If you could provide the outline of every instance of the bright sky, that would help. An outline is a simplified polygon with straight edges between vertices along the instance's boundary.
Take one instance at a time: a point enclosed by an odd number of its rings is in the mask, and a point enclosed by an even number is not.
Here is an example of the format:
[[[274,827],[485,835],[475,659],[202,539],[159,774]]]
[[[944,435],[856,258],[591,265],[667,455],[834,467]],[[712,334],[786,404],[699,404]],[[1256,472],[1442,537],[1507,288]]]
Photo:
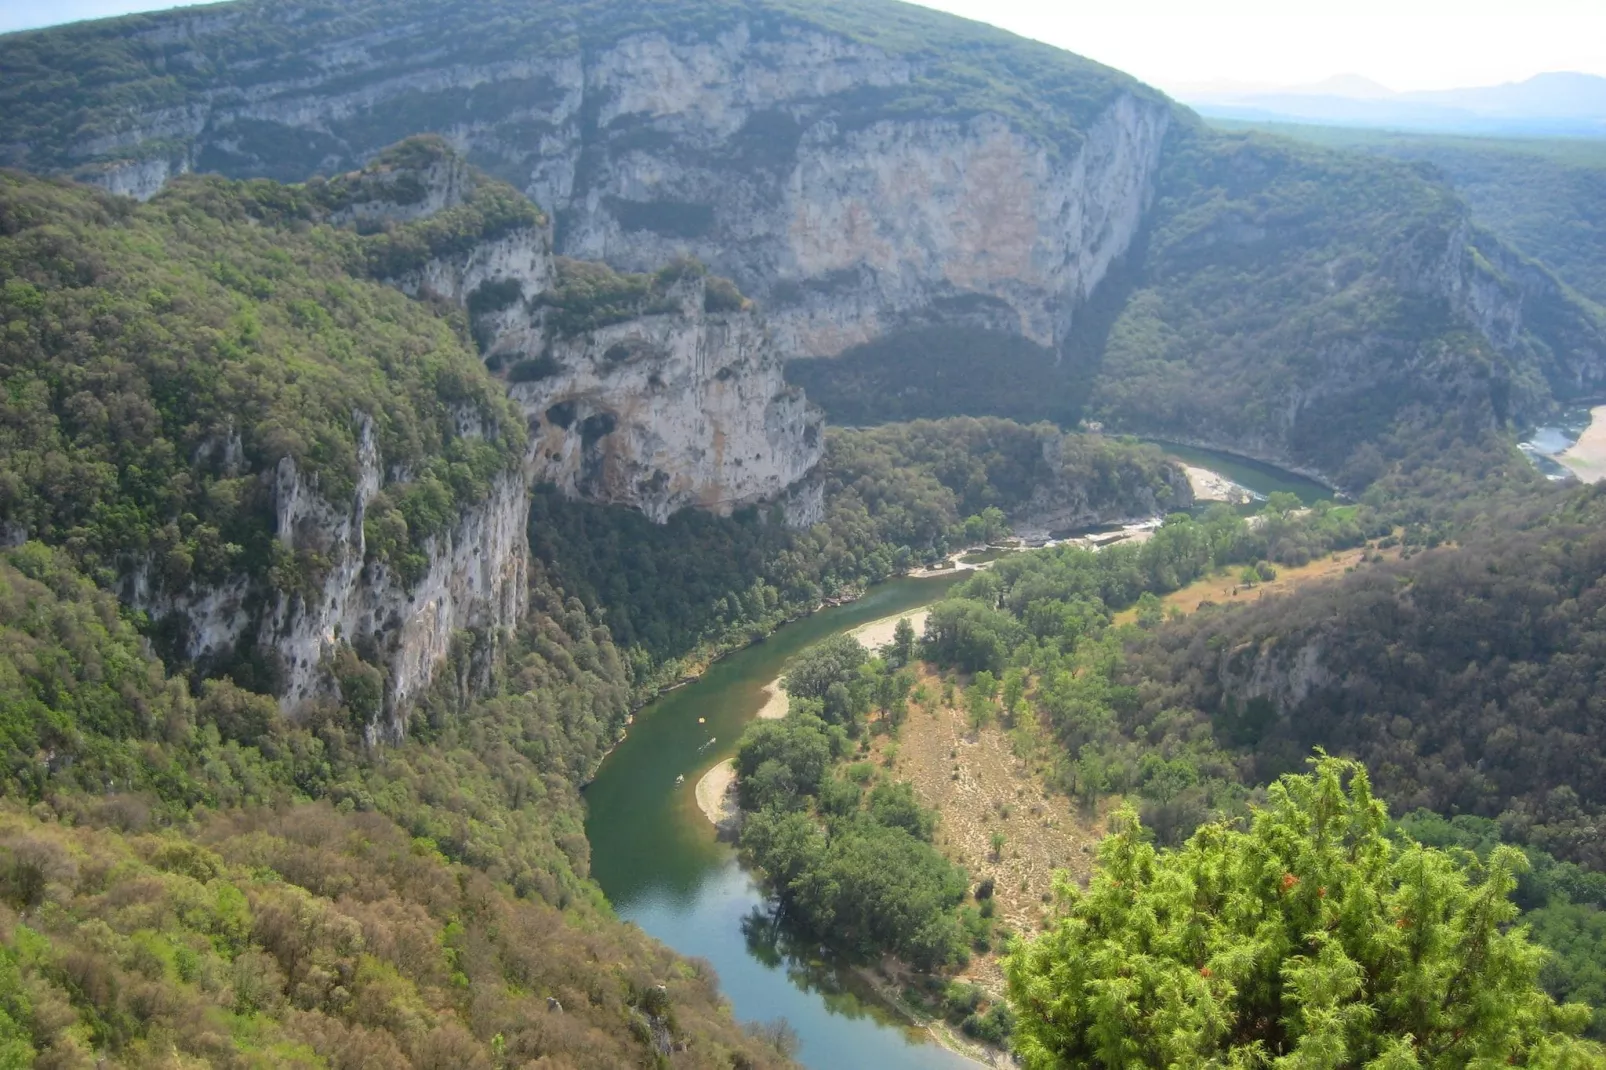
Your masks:
[[[1300,85],[1344,73],[1358,73],[1398,90],[1454,88],[1519,80],[1544,71],[1572,70],[1606,76],[1606,0],[923,0],[929,6],[979,20],[1089,56],[1166,89],[1222,81]],[[0,31],[166,6],[161,0],[0,0]]]

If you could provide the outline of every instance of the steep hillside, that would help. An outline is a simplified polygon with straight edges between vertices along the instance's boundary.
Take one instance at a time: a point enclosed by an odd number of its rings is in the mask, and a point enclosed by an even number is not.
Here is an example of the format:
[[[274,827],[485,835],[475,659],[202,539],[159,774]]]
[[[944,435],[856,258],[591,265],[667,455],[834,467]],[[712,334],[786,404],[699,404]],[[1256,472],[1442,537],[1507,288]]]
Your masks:
[[[0,173],[1,375],[7,389],[0,407],[0,520],[7,544],[36,539],[69,548],[78,566],[149,617],[165,655],[278,696],[288,712],[330,691],[330,660],[348,643],[383,674],[370,729],[394,739],[448,653],[455,631],[493,636],[516,625],[524,611],[530,482],[556,482],[567,494],[639,508],[658,521],[689,505],[721,511],[780,499],[794,523],[818,517],[820,482],[807,478],[823,451],[818,416],[782,379],[780,360],[763,323],[731,285],[686,262],[649,277],[623,277],[600,265],[553,261],[545,217],[516,191],[467,168],[438,141],[411,141],[378,156],[367,170],[304,186],[186,176],[144,206],[75,185]]]
[[[1075,56],[910,5],[708,0],[665,7],[624,0],[560,3],[280,5],[247,0],[203,11],[143,16],[0,39],[6,160],[32,169],[70,172],[142,197],[185,169],[294,179],[355,167],[400,136],[433,130],[553,213],[555,251],[642,273],[689,253],[731,279],[761,306],[776,344],[829,412],[854,423],[967,413],[1074,422],[1084,416],[1366,480],[1353,452],[1419,411],[1465,410],[1491,426],[1548,416],[1557,400],[1595,392],[1606,371],[1606,336],[1597,311],[1582,306],[1547,273],[1470,226],[1463,206],[1419,172],[1265,140],[1221,137],[1149,88]],[[656,479],[651,466],[632,461],[602,484]]]
[[[477,652],[458,649],[451,678],[424,697],[411,742],[379,755],[363,746],[364,701],[372,698],[371,672],[353,657],[344,667],[342,695],[290,724],[268,699],[219,680],[192,691],[151,657],[113,600],[73,571],[66,556],[34,542],[0,554],[0,1048],[7,1065],[52,1067],[133,1066],[485,1068],[543,1062],[578,1067],[656,1066],[671,1051],[678,1067],[785,1066],[785,1058],[735,1028],[707,973],[614,921],[586,876],[587,854],[575,781],[615,736],[628,709],[624,667],[601,630],[536,577],[529,626],[496,663],[505,687],[477,702],[462,692]]]
[[[355,233],[255,226],[256,192],[214,178],[190,181],[144,207],[83,188],[0,174],[4,402],[0,400],[0,511],[10,543],[32,538],[68,547],[80,567],[160,623],[167,651],[280,695],[290,707],[317,694],[332,636],[373,644],[369,657],[389,670],[382,711],[392,712],[426,687],[452,628],[505,628],[516,622],[524,597],[524,422],[449,322],[425,307],[348,269],[360,257]]]
[[[556,214],[559,252],[644,271],[689,251],[768,305],[783,345],[794,352],[833,353],[903,323],[954,320],[1001,325],[1051,345],[1065,332],[1075,307],[1127,247],[1145,204],[1170,109],[1160,95],[1113,70],[912,5],[706,0],[666,7],[631,0],[477,4],[369,3],[351,5],[247,3],[183,15],[155,15],[6,38],[0,45],[7,162],[36,170],[71,170],[119,190],[148,196],[171,173],[193,169],[294,180],[353,167],[401,136],[436,130]]]
[[[1519,250],[1549,266],[1567,284],[1596,303],[1606,304],[1606,183],[1606,142],[1588,139],[1557,139],[1487,138],[1417,135],[1370,130],[1286,124],[1255,124],[1264,130],[1326,146],[1427,163],[1438,169],[1472,209],[1476,222]],[[1230,127],[1250,125],[1221,123]]]
[[[1603,498],[1592,488],[1579,492],[1543,524],[1518,533],[1486,533],[1461,546],[1430,551],[1413,560],[1374,566],[1339,583],[1237,609],[1218,608],[1161,631],[1140,647],[1127,679],[1145,690],[1143,720],[1189,708],[1210,719],[1219,740],[1243,748],[1256,778],[1264,780],[1296,765],[1313,745],[1360,758],[1376,772],[1379,791],[1397,806],[1498,819],[1506,835],[1600,870],[1606,865],[1598,830],[1606,802],[1598,680],[1602,672],[1601,608],[1606,602],[1606,543],[1598,532]]]
[[[1472,224],[1467,209],[1449,191],[1409,166],[1305,147],[1279,138],[1193,134],[1177,138],[1161,173],[1160,196],[1131,292],[1109,330],[1088,402],[1093,415],[1152,433],[1231,443],[1251,455],[1296,460],[1339,475],[1357,443],[1378,440],[1402,418],[1453,411],[1476,413],[1491,426],[1531,421],[1548,411],[1556,398],[1595,392],[1606,377],[1606,317],[1570,296],[1544,268],[1514,253]]]

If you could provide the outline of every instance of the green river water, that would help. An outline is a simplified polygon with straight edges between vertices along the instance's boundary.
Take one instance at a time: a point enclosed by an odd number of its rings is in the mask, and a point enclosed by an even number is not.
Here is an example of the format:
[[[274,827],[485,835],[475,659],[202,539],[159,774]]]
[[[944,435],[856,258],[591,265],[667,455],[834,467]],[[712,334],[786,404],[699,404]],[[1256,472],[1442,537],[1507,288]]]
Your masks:
[[[769,639],[716,662],[700,679],[668,693],[638,713],[625,740],[606,758],[586,792],[593,873],[620,916],[683,954],[708,959],[717,970],[723,990],[741,1020],[786,1018],[801,1039],[800,1062],[816,1070],[891,1070],[974,1067],[971,1062],[927,1042],[925,1033],[911,1031],[825,956],[785,954],[764,938],[770,931],[765,900],[696,807],[695,786],[703,771],[732,754],[743,727],[766,701],[762,690],[792,655],[828,636],[936,600],[957,577],[902,579],[879,585],[850,605],[828,609],[781,628]]]
[[[1332,490],[1308,478],[1268,464],[1221,451],[1180,445],[1159,440],[1148,440],[1167,454],[1187,463],[1212,470],[1263,497],[1281,491],[1293,493],[1307,506],[1333,497]]]
[[[769,639],[716,662],[700,679],[665,695],[638,713],[626,739],[607,757],[586,792],[593,874],[621,917],[683,954],[711,961],[739,1019],[755,1021],[785,1017],[801,1039],[800,1062],[814,1070],[904,1070],[976,1067],[974,1063],[929,1043],[855,983],[855,978],[817,950],[790,954],[776,947],[765,899],[697,808],[694,786],[706,770],[733,753],[738,737],[766,700],[762,688],[779,675],[787,658],[828,636],[937,600],[957,576],[919,580],[901,579],[878,585],[857,602],[823,611],[782,628]],[[1218,471],[1261,495],[1288,489],[1308,503],[1330,496],[1326,488],[1290,473],[1226,454],[1162,444],[1167,453]]]

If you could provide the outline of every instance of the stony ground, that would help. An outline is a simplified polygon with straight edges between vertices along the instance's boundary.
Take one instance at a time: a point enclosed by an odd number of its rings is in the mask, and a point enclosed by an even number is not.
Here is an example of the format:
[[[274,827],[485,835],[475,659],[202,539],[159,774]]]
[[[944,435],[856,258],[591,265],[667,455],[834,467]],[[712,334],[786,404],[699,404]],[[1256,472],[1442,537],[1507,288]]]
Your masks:
[[[1277,577],[1272,581],[1246,586],[1241,581],[1242,566],[1222,570],[1200,579],[1164,597],[1162,601],[1168,612],[1173,607],[1184,613],[1191,613],[1206,601],[1222,604],[1245,603],[1289,592],[1312,583],[1335,578],[1352,569],[1366,567],[1367,558],[1381,553],[1386,559],[1399,556],[1399,548],[1382,551],[1366,548],[1336,552],[1294,569],[1276,565]],[[1134,607],[1115,615],[1115,623],[1122,624],[1135,620],[1137,612]]]
[[[1064,871],[1081,884],[1087,880],[1103,822],[1099,816],[1079,814],[1067,798],[1046,791],[1033,753],[1045,744],[1024,729],[1009,733],[996,723],[972,734],[962,710],[942,705],[942,679],[925,669],[920,680],[935,699],[932,710],[913,705],[897,740],[876,736],[871,755],[884,776],[911,782],[922,802],[940,812],[937,846],[968,869],[974,882],[993,877],[999,923],[1020,934],[1038,932],[1052,912],[1053,872]],[[996,954],[976,956],[967,972],[968,977],[994,993],[1003,991]],[[993,833],[1003,833],[1004,845],[996,856],[992,844]]]

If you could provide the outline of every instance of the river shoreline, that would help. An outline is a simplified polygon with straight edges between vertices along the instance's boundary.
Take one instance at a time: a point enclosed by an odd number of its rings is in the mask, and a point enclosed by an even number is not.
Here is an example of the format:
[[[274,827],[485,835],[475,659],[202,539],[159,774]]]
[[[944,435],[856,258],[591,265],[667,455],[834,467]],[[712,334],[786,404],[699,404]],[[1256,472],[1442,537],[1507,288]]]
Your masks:
[[[698,781],[695,794],[700,811],[717,829],[724,830],[735,818],[734,789],[736,775],[733,759],[727,759],[708,769]],[[846,632],[871,651],[888,644],[894,639],[898,622],[907,618],[918,636],[930,612],[925,606],[911,610],[887,616],[858,626]],[[789,708],[789,698],[781,686],[781,677],[776,677],[764,686],[762,690],[767,699],[756,715],[760,720],[776,720],[784,718]]]
[[[943,1021],[920,1014],[905,1003],[897,986],[868,967],[853,967],[853,973],[887,1007],[930,1038],[932,1043],[981,1067],[1002,1067],[1010,1065],[1008,1053],[969,1041]],[[735,758],[727,758],[709,768],[697,781],[694,793],[698,809],[722,838],[733,835],[740,819]],[[929,615],[929,608],[918,607],[862,624],[845,632],[872,651],[893,642],[899,621],[908,620],[918,635]],[[762,688],[768,700],[756,715],[758,719],[781,719],[788,710],[788,698],[777,676]],[[973,565],[965,565],[962,570],[975,569]]]
[[[1568,448],[1555,455],[1554,459],[1573,471],[1580,481],[1588,483],[1598,482],[1606,477],[1606,405],[1592,407],[1590,424]]]
[[[723,831],[734,822],[740,814],[736,799],[736,785],[737,777],[734,758],[726,758],[712,767],[698,780],[695,790],[695,796],[699,810],[716,829]]]

